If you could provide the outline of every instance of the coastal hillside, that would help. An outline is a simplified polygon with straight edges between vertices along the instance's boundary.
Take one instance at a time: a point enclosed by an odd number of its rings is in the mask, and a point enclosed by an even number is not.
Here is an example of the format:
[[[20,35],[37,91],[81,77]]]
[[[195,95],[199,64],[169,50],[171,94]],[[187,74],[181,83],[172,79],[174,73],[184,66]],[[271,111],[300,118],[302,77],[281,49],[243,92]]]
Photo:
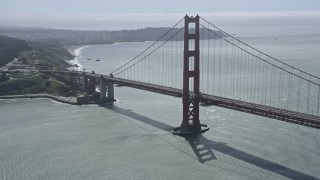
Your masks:
[[[64,78],[59,78],[47,75],[42,73],[34,72],[26,73],[12,72],[9,74],[1,71],[0,76],[0,96],[5,95],[13,95],[34,94],[38,94],[45,93],[53,95],[71,96],[75,96],[78,92],[79,89],[78,86],[70,82]]]
[[[74,58],[74,56],[72,55],[66,50],[61,42],[52,40],[54,41],[46,41],[30,42],[30,46],[33,50],[31,54],[29,53],[23,55],[28,59],[30,63],[34,62],[34,60],[38,60],[38,63],[48,66],[52,67],[52,69],[61,70],[65,69],[70,66],[66,61]]]
[[[77,93],[79,87],[64,79],[51,76],[34,71],[36,70],[63,70],[70,65],[65,61],[74,58],[63,46],[60,41],[32,42],[28,42],[24,40],[2,36],[0,36],[0,95],[9,95],[34,94],[45,93],[54,95],[73,96]]]
[[[38,28],[34,29],[30,28],[14,28],[10,29],[2,27],[0,27],[0,35],[8,36],[25,40],[29,42],[59,42],[65,46],[72,45],[102,44],[110,44],[118,42],[134,42],[155,41],[158,39],[170,29],[172,29],[168,27],[150,27],[133,30],[129,30],[107,31],[108,30],[95,31],[66,30],[56,29]],[[210,34],[205,34],[201,36],[201,39],[212,39],[219,38],[219,36],[225,36],[225,34],[219,31],[216,31],[216,35]],[[178,37],[171,40],[182,40],[183,37]],[[171,33],[175,33],[178,29],[174,29]],[[171,36],[170,32],[168,35]]]
[[[14,58],[19,56],[20,52],[24,51],[28,51],[32,49],[31,48],[25,40],[15,39],[17,38],[12,38],[4,36],[0,36],[0,66],[1,66],[11,61],[13,61]]]
[[[74,58],[63,46],[63,44],[59,41],[51,40],[53,41],[46,41],[28,42],[24,40],[4,36],[0,36],[0,67],[5,65],[10,62],[16,59],[16,61],[9,65],[11,69],[9,70],[18,69],[37,69],[41,68],[48,69],[55,69],[57,70],[64,69],[70,65],[65,61]]]

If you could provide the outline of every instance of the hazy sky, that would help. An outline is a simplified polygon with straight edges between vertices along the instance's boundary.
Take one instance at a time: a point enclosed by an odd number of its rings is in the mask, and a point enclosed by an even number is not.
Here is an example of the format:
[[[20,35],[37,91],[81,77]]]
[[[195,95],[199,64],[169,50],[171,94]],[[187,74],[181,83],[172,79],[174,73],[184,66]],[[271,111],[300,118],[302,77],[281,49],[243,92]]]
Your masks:
[[[308,20],[313,19],[320,19],[320,0],[1,0],[0,7],[0,25],[11,26],[38,26],[56,28],[79,29],[124,29],[151,26],[170,26],[177,21],[187,13],[192,15],[197,13],[202,16],[226,24],[239,23],[239,21],[254,21],[278,19],[288,19],[293,23],[295,18],[302,19],[307,19],[307,21],[300,21],[304,23],[315,23]]]

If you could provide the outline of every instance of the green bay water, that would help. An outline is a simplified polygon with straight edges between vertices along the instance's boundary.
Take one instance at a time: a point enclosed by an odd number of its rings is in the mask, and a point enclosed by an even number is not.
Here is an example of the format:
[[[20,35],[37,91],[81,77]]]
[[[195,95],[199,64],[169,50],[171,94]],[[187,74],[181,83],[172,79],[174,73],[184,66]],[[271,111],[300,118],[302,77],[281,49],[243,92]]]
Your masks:
[[[248,114],[225,109],[213,106],[200,108],[200,116],[202,123],[210,125],[211,130],[199,136],[185,138],[171,135],[172,128],[180,125],[182,117],[182,100],[180,99],[125,87],[115,87],[115,96],[118,100],[112,105],[97,106],[93,105],[73,106],[55,102],[47,99],[32,99],[0,100],[0,179],[320,179],[320,134],[319,130]],[[287,36],[278,36],[276,42],[273,36],[244,37],[242,40],[267,53],[297,67],[319,76],[320,63],[319,59],[320,45],[320,35],[311,35]],[[98,73],[107,74],[127,61],[146,48],[152,42],[140,42],[138,43],[123,43],[108,45],[89,46],[79,51],[77,61],[88,71],[94,71]],[[94,60],[101,59],[100,63]]]

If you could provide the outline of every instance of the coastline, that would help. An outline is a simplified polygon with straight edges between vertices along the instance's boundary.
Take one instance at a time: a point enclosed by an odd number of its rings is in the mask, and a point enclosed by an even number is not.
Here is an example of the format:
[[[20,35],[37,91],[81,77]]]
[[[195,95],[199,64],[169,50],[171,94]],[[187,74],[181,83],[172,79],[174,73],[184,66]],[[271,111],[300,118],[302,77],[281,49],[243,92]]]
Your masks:
[[[77,56],[77,53],[76,52],[84,48],[89,47],[92,45],[72,45],[64,47],[68,52],[74,56]]]
[[[39,93],[41,94],[37,94],[9,95],[0,95],[0,100],[3,99],[3,100],[12,99],[45,99],[50,99],[57,102],[73,105],[92,104],[98,104],[95,102],[83,102],[82,98],[73,96],[71,97],[60,96],[52,95],[44,93]],[[68,63],[72,66],[66,69],[70,70],[82,70],[83,65],[79,63],[78,58],[81,54],[81,50],[88,47],[90,47],[93,45],[70,45],[72,46],[68,46],[62,47],[65,49],[71,54],[75,57],[74,58],[70,60],[66,60],[64,61]]]
[[[52,95],[48,94],[26,94],[24,95],[4,95],[0,96],[0,100],[17,99],[50,99],[58,102],[67,104],[72,105],[79,105],[92,104],[96,104],[107,103],[99,101],[99,95],[98,100],[96,94],[95,95],[79,96],[73,96],[69,97]]]
[[[83,66],[79,61],[78,59],[81,55],[81,50],[88,47],[91,47],[91,45],[70,45],[72,46],[68,46],[64,47],[70,54],[74,56],[74,58],[70,60],[67,60],[65,61],[71,65],[72,66],[66,69],[70,70],[82,70]]]
[[[45,98],[50,99],[55,101],[72,105],[80,105],[77,100],[77,97],[69,97],[57,96],[46,94],[29,94],[25,95],[8,95],[0,96],[0,99],[26,99],[41,98]]]

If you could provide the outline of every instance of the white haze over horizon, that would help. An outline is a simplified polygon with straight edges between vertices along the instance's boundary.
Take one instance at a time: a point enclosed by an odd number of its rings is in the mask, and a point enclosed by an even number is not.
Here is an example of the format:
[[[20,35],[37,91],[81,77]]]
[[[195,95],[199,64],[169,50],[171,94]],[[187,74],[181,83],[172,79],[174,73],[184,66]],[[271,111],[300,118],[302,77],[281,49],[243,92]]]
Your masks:
[[[134,29],[149,27],[170,27],[186,15],[185,14],[179,13],[117,13],[111,14],[93,13],[63,14],[65,13],[56,14],[44,13],[40,14],[28,13],[20,13],[0,12],[0,26],[31,27],[39,27],[61,29],[88,30],[111,30]],[[260,26],[320,26],[320,10],[318,11],[275,11],[253,12],[227,12],[205,13],[199,13],[200,16],[219,26],[249,26],[253,25]],[[197,15],[194,13],[186,13],[189,15]]]

